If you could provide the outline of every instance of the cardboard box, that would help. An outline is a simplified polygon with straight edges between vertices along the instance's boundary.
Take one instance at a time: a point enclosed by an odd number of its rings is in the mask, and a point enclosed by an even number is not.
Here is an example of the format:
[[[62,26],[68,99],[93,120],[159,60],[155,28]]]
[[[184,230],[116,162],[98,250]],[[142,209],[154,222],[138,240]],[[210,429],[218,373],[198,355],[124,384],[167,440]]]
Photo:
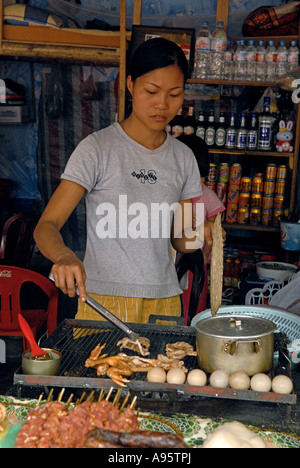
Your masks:
[[[30,120],[30,111],[29,106],[25,105],[23,106],[0,106],[0,124],[17,124],[28,123]]]

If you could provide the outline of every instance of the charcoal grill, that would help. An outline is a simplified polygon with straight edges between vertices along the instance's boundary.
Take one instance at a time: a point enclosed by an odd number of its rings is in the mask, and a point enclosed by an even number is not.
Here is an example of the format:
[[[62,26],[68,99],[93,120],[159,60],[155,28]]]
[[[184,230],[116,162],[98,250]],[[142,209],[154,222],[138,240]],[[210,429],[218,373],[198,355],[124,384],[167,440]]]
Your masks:
[[[98,378],[95,369],[85,368],[85,362],[96,345],[106,344],[103,354],[115,355],[121,352],[116,343],[125,336],[109,322],[72,320],[67,319],[62,322],[51,336],[43,343],[43,347],[59,350],[62,354],[60,373],[56,376],[38,376],[24,375],[21,368],[14,375],[14,384],[25,386],[72,388],[98,390],[102,389],[107,391],[112,387],[119,389],[109,378]],[[138,394],[140,400],[160,397],[164,399],[168,398],[174,401],[178,400],[183,401],[198,398],[219,398],[274,403],[279,403],[292,405],[296,403],[296,394],[282,395],[271,393],[260,393],[252,391],[239,391],[231,389],[216,389],[209,386],[203,387],[198,387],[187,384],[182,385],[151,383],[146,380],[146,373],[135,373],[129,379],[130,381],[124,391],[133,394]],[[165,354],[166,344],[184,340],[195,348],[196,344],[196,334],[193,327],[146,324],[130,324],[131,328],[140,336],[148,338],[151,344],[149,358],[156,358],[158,354]],[[190,370],[198,367],[196,356],[186,356],[184,360],[185,367]],[[134,351],[124,350],[129,355],[134,355]]]

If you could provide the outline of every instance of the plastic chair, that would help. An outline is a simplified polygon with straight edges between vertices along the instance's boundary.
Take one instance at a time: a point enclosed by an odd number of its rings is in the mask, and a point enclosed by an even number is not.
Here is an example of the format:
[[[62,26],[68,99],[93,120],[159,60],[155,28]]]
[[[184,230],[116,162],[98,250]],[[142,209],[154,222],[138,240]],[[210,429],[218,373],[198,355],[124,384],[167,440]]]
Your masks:
[[[204,286],[205,282],[205,277],[204,260],[202,251],[200,249],[195,252],[187,254],[182,254],[176,264],[176,269],[179,282],[187,272],[189,276],[189,288],[183,292],[181,298],[184,320],[185,324],[189,325],[194,317],[198,312],[198,307]],[[183,295],[184,297],[187,301],[183,300]]]
[[[58,290],[50,280],[39,273],[18,267],[1,265],[0,268],[0,336],[19,336],[23,337],[23,342],[24,350],[28,347],[27,341],[23,335],[18,322],[18,314],[21,313],[29,324],[35,337],[44,323],[46,323],[48,336],[57,328]],[[47,300],[47,304],[44,308],[32,309],[23,308],[21,304],[21,289],[25,283],[33,284],[44,293]]]
[[[292,276],[288,276],[290,277],[283,279],[285,280],[279,281],[273,280],[266,283],[263,288],[254,288],[247,293],[245,299],[245,305],[267,305],[273,296],[288,283]]]
[[[0,263],[26,268],[29,266],[32,256],[35,243],[33,237],[33,232],[37,223],[37,217],[30,214],[20,213],[8,219],[5,223],[3,228],[0,249]]]

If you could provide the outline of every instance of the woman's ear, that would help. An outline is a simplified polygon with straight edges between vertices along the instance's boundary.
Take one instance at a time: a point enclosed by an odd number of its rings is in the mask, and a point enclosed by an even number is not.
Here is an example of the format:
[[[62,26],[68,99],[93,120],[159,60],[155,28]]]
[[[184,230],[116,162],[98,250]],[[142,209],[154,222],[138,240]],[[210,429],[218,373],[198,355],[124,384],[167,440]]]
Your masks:
[[[127,88],[130,94],[132,95],[133,86],[134,84],[131,76],[129,75],[127,78]]]

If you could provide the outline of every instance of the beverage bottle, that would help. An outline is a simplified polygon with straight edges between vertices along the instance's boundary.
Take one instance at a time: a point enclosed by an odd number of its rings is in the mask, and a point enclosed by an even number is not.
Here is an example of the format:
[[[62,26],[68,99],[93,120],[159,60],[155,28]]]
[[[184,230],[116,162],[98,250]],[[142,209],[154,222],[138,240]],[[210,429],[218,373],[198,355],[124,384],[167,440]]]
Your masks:
[[[196,129],[196,136],[205,140],[205,136],[206,128],[204,112],[200,110],[199,114]]]
[[[240,259],[236,258],[234,264],[232,278],[232,284],[233,288],[237,289],[240,281],[241,266],[241,262]]]
[[[266,53],[266,80],[269,82],[273,82],[276,80],[277,72],[277,64],[276,66],[277,58],[277,51],[274,40],[270,40],[267,44]]]
[[[292,71],[299,66],[299,49],[295,40],[292,40],[288,51],[288,69]]]
[[[226,149],[235,149],[236,147],[236,142],[237,134],[235,124],[235,114],[233,113],[232,112],[230,120],[230,124],[226,132],[226,140],[225,145]]]
[[[207,21],[204,21],[201,26],[197,33],[196,39],[195,52],[194,78],[203,79],[209,79],[210,54],[211,38],[211,33]]]
[[[228,41],[227,49],[225,53],[224,59],[225,63],[224,68],[224,74],[225,80],[229,81],[234,80],[234,42],[232,41]]]
[[[235,55],[235,80],[237,81],[241,81],[245,80],[246,76],[247,66],[247,55],[245,42],[244,40],[240,40],[237,47]]]
[[[216,132],[215,125],[215,116],[213,111],[211,111],[209,115],[208,123],[205,134],[205,143],[210,147],[214,146],[215,142],[215,136]]]
[[[194,114],[194,107],[192,106],[191,105],[188,109],[188,113],[184,122],[184,127],[183,131],[184,135],[193,135],[195,132],[196,126],[196,122]]]
[[[224,287],[230,287],[232,284],[232,260],[229,256],[226,260],[225,264],[224,273]]]
[[[210,66],[210,79],[220,79],[223,77],[224,71],[225,56],[225,52],[227,48],[227,34],[224,28],[223,22],[218,22],[216,30],[213,32],[211,41]]]
[[[177,114],[174,119],[171,132],[172,136],[177,137],[181,136],[183,134],[184,124],[184,120],[182,112],[182,108],[180,108]]]
[[[225,147],[226,139],[225,117],[225,112],[221,110],[218,123],[216,131],[215,142],[216,147],[219,148],[223,148]]]
[[[241,119],[240,127],[237,132],[236,144],[236,148],[239,149],[246,149],[247,147],[247,135],[248,133],[246,127],[246,118],[245,114],[242,114]]]
[[[271,151],[273,143],[273,129],[274,119],[270,112],[270,107],[271,103],[270,97],[265,97],[264,100],[264,106],[263,104],[264,109],[262,113],[260,114],[259,118],[258,141],[258,149],[265,151]]]
[[[261,82],[266,81],[266,50],[265,45],[263,40],[259,40],[258,42],[256,58],[256,81]]]
[[[252,114],[251,122],[247,137],[247,149],[250,150],[254,150],[257,148],[258,140],[257,118],[256,114]]]
[[[255,41],[253,40],[249,40],[246,49],[247,67],[246,76],[246,80],[254,82],[256,79],[256,50]]]
[[[277,76],[279,77],[284,75],[287,74],[288,70],[288,50],[287,45],[285,40],[280,40],[279,45],[277,52]]]

